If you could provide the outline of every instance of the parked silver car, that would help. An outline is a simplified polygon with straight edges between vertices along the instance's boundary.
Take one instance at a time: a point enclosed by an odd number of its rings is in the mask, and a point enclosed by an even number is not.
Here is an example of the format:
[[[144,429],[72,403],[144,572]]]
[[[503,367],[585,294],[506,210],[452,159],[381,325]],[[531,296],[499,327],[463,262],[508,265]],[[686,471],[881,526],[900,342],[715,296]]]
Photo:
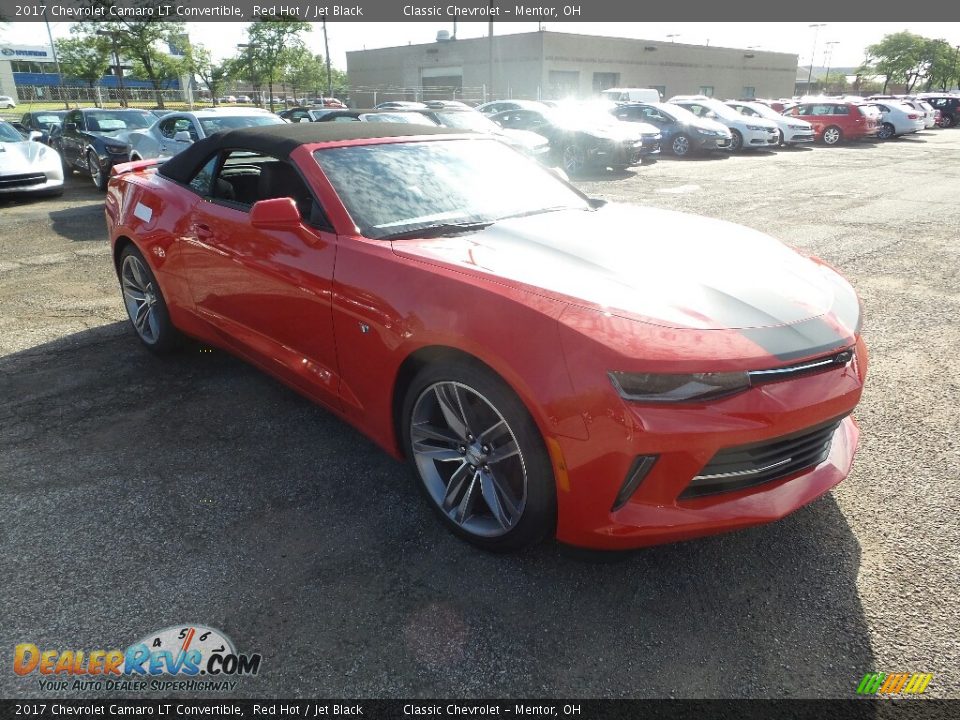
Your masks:
[[[59,154],[51,148],[35,140],[39,139],[40,132],[32,132],[27,139],[9,123],[0,119],[0,195],[21,193],[58,195],[62,193],[64,173]]]
[[[264,110],[253,108],[219,108],[188,112],[176,112],[165,115],[157,120],[151,127],[141,131],[131,132],[128,139],[130,160],[138,160],[158,158],[165,159],[176,155],[197,140],[222,131],[244,127],[264,125],[282,124],[284,120],[277,116]]]

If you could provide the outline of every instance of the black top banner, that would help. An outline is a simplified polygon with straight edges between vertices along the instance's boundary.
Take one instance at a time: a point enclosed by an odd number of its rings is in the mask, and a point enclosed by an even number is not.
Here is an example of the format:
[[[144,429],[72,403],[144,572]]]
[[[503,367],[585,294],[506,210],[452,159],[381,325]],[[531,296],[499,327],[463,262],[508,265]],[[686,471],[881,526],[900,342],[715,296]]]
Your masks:
[[[523,3],[494,0],[487,2],[405,2],[401,0],[365,0],[333,3],[323,0],[194,0],[188,2],[167,2],[159,0],[0,0],[0,19],[9,22],[50,22],[141,20],[246,22],[268,19],[399,22],[438,21],[551,22],[587,22],[702,21],[804,21],[829,17],[832,22],[851,21],[925,21],[946,22],[960,20],[960,3],[924,3],[908,6],[893,0],[872,0],[869,4],[852,0],[806,0],[802,3],[772,3],[766,0],[688,0],[682,3],[625,2],[621,0],[587,0],[562,3],[552,2]]]

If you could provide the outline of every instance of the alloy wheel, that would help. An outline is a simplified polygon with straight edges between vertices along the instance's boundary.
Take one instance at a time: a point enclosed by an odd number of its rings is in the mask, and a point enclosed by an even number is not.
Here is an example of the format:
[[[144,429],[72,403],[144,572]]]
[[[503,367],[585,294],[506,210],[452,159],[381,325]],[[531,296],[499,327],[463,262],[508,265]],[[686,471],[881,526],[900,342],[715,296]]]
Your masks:
[[[417,399],[411,415],[410,440],[414,461],[428,494],[447,517],[468,534],[486,538],[502,536],[517,526],[524,513],[527,496],[527,472],[523,454],[516,436],[501,412],[480,392],[460,382],[442,381],[426,387]]]
[[[833,145],[838,143],[840,139],[841,133],[839,129],[832,127],[825,130],[823,136],[823,141],[828,145]]]
[[[581,148],[574,144],[570,144],[564,147],[563,154],[563,169],[569,175],[577,175],[583,168],[584,163],[583,152]]]
[[[741,134],[737,131],[733,129],[731,141],[730,149],[733,153],[739,151],[742,147],[743,143],[743,139]]]
[[[674,154],[681,157],[686,155],[690,149],[690,141],[686,136],[680,135],[673,139],[671,148]]]
[[[881,127],[878,133],[878,138],[885,140],[890,139],[895,133],[893,125],[889,123],[884,123]]]
[[[88,168],[91,179],[96,188],[101,189],[101,171],[99,163],[93,153],[88,154]]]
[[[156,309],[157,293],[146,269],[140,259],[134,255],[128,255],[123,262],[121,270],[121,283],[125,306],[131,321],[140,338],[149,346],[158,342],[160,330]]]

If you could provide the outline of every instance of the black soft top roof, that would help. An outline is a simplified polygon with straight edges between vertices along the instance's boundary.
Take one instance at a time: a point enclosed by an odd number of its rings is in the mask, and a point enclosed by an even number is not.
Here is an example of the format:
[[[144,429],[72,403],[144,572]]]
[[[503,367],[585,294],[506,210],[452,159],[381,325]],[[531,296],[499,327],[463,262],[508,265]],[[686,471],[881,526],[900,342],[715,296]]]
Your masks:
[[[198,141],[162,165],[159,170],[160,174],[178,182],[187,183],[203,163],[219,150],[240,148],[257,152],[285,160],[300,145],[336,141],[431,135],[464,134],[463,130],[451,129],[426,125],[391,123],[319,123],[305,123],[283,124],[242,128],[220,132]]]

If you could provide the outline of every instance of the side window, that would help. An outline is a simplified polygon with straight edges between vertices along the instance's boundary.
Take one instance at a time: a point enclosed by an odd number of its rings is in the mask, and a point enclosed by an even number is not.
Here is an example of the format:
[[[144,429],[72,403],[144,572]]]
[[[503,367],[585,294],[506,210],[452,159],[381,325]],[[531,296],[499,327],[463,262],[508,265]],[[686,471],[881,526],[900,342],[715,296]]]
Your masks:
[[[162,121],[158,126],[159,131],[162,136],[168,139],[173,139],[175,132],[175,125],[177,121],[175,118],[169,118]]]
[[[217,166],[219,159],[219,153],[212,156],[198,172],[190,182],[189,184],[192,189],[200,195],[204,197],[215,197],[214,190],[214,183]]]
[[[79,111],[73,111],[68,117],[67,122],[71,122],[76,124],[78,130],[83,130],[85,126],[82,113]]]
[[[849,115],[849,107],[846,105],[837,105],[833,107],[833,114],[840,115]]]
[[[291,163],[250,151],[242,150],[232,150],[225,157],[217,172],[215,158],[212,167],[208,162],[194,180],[199,180],[210,165],[212,176],[212,190],[208,196],[212,199],[222,201],[237,209],[247,211],[259,200],[290,197],[294,200],[305,223],[319,227],[331,227],[324,212],[303,178]]]

